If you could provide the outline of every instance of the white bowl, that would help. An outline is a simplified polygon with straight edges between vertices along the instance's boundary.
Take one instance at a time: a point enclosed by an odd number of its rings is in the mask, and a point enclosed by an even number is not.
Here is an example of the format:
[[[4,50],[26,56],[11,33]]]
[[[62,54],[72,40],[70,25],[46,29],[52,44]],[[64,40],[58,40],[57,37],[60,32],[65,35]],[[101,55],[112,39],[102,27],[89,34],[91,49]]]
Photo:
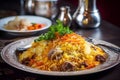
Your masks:
[[[0,19],[0,30],[7,32],[10,34],[15,35],[32,35],[36,33],[44,30],[50,27],[52,23],[51,20],[48,19],[43,17],[35,16],[30,16],[27,15],[23,16],[17,16],[21,19],[22,17],[22,19],[26,19],[30,21],[32,23],[38,23],[42,24],[40,23],[45,24],[45,27],[35,30],[24,31],[12,30],[8,30],[4,28],[4,25],[8,23],[9,21],[14,20],[16,16],[13,16]]]

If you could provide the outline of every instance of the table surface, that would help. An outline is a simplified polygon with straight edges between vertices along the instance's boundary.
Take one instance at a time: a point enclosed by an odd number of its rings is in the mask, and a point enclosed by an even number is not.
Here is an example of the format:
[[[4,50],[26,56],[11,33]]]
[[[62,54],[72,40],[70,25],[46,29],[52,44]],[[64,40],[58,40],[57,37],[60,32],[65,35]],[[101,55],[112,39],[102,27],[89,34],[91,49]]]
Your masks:
[[[19,70],[15,68],[10,66],[7,64],[1,59],[0,62],[0,80],[81,80],[79,79],[84,80],[120,80],[120,64],[119,64],[116,66],[108,70],[97,73],[86,75],[78,76],[80,75],[76,76],[68,76],[64,77],[62,76],[60,77],[56,76],[52,76],[40,75],[27,72]],[[81,34],[83,36],[87,37],[91,37],[97,39],[105,40],[106,41],[114,44],[118,46],[120,46],[120,29],[119,27],[109,23],[109,22],[103,20],[101,23],[100,27],[96,29],[82,29],[77,27],[79,26],[73,25],[72,27],[73,31],[75,31],[77,33]],[[0,31],[0,39],[1,43],[0,43],[1,45],[4,41],[3,47],[4,46],[11,42],[22,38],[31,37],[31,36],[18,36],[14,36],[2,31]],[[32,35],[33,36],[37,36],[41,34],[40,33],[36,33],[38,34]]]

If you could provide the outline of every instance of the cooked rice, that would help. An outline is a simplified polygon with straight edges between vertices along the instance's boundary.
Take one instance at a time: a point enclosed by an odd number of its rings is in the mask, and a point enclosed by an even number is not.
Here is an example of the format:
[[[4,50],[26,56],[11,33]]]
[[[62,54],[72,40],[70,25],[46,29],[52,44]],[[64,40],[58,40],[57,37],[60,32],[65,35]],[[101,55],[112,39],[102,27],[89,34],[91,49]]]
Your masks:
[[[87,69],[89,69],[101,64],[105,61],[107,57],[105,53],[101,48],[90,43],[86,41],[85,40],[83,37],[75,33],[70,33],[72,34],[67,34],[63,36],[58,36],[56,39],[52,40],[44,40],[36,42],[33,43],[31,48],[30,48],[26,51],[19,55],[19,61],[23,64],[24,64],[33,68],[36,68],[41,70],[52,71],[77,71]],[[98,57],[101,57],[97,59],[96,59],[98,55]]]

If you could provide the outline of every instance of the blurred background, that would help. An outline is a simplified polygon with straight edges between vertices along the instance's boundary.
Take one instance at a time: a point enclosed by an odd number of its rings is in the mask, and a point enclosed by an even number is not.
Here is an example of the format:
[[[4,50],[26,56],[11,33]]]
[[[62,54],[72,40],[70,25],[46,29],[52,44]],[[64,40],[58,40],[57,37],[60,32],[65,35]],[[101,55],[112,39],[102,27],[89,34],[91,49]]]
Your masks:
[[[111,22],[111,23],[120,27],[120,9],[119,11],[120,5],[120,0],[97,0],[97,5],[101,15],[102,19],[107,20],[105,21]],[[22,8],[21,1],[23,0],[0,0],[0,16],[1,18],[4,17],[11,15],[21,15],[30,14],[25,11],[23,11],[24,9],[24,5]],[[64,5],[65,7],[65,5],[70,6],[71,11],[71,15],[73,15],[73,14],[76,10],[78,6],[78,0],[58,0],[57,5],[58,10],[59,8],[59,7]],[[32,15],[34,15],[33,13]]]

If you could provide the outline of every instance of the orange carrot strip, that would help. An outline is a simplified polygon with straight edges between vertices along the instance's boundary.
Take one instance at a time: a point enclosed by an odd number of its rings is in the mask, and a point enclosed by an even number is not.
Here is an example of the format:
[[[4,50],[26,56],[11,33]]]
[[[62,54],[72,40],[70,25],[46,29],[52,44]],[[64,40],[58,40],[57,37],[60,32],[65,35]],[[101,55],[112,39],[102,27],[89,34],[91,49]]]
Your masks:
[[[44,64],[44,63],[40,61],[35,63],[37,64],[35,65],[40,66]]]

